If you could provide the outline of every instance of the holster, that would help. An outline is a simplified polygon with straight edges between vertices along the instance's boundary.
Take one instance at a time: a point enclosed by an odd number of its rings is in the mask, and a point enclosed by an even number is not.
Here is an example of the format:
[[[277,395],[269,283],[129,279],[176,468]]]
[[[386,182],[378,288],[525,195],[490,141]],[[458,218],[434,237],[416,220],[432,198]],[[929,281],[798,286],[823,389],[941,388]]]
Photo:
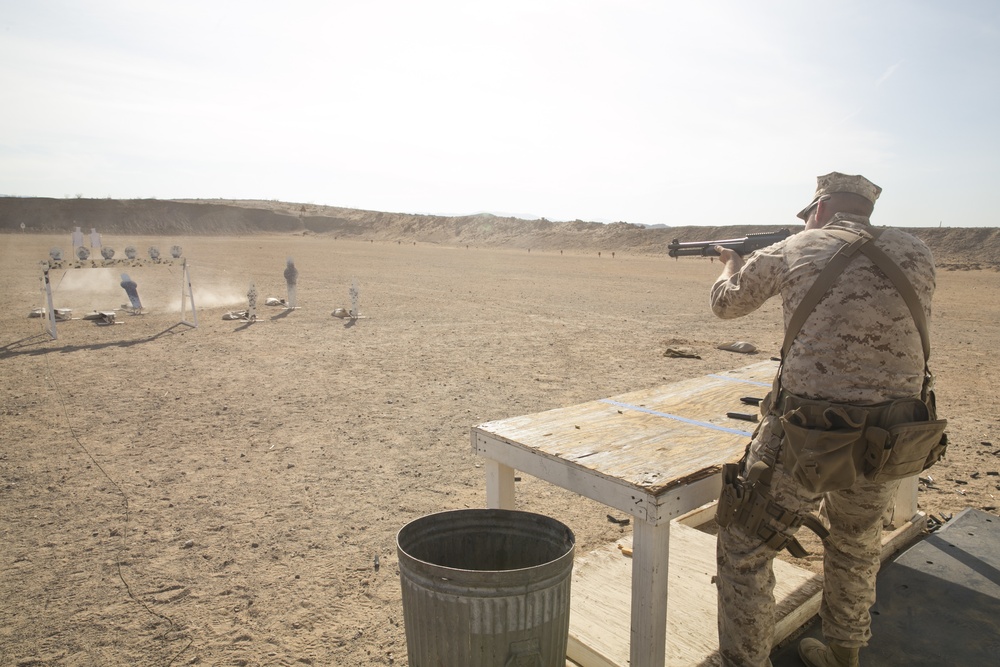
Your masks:
[[[775,550],[786,548],[793,557],[800,558],[809,554],[792,534],[803,525],[825,540],[829,533],[816,516],[806,513],[799,513],[788,510],[776,503],[770,493],[770,484],[773,470],[766,462],[758,461],[750,469],[745,479],[740,476],[741,464],[724,464],[723,469],[723,484],[717,508],[716,520],[721,529],[733,525],[739,526],[748,535],[758,537],[769,547]]]

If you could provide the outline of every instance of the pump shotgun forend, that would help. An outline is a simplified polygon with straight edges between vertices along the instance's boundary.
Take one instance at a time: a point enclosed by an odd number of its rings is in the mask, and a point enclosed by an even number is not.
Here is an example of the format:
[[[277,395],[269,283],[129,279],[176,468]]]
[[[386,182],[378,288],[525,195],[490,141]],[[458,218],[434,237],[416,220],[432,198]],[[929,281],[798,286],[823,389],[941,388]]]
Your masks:
[[[693,256],[719,256],[714,246],[721,246],[733,250],[742,256],[761,248],[767,247],[790,236],[790,231],[786,228],[773,232],[752,233],[743,238],[689,242],[681,242],[675,238],[668,246],[668,253],[670,257]]]

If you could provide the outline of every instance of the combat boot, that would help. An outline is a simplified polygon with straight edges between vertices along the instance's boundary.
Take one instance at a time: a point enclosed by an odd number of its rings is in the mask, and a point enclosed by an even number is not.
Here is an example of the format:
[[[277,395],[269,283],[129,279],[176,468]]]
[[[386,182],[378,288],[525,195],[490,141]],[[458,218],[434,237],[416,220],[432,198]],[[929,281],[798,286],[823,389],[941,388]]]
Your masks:
[[[798,644],[798,652],[801,659],[808,667],[859,667],[859,649],[842,647],[832,643],[827,645],[813,638],[805,638]]]

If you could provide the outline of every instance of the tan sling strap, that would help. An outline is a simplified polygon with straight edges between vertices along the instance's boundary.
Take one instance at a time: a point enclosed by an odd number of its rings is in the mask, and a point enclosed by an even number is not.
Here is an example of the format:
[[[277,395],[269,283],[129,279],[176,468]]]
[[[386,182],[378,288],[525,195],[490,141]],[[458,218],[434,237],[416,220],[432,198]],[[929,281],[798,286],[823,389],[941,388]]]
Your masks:
[[[872,242],[862,246],[861,250],[890,280],[904,299],[910,311],[921,338],[925,363],[925,367],[931,352],[928,328],[925,312],[911,283],[897,264]]]
[[[824,229],[845,241],[820,273],[794,312],[787,328],[781,350],[781,362],[782,366],[791,346],[805,322],[836,280],[859,251],[866,255],[891,281],[906,303],[920,335],[925,363],[925,378],[929,373],[930,340],[925,313],[914,288],[899,266],[874,243],[884,230],[873,228],[860,230],[837,227],[828,227]],[[773,403],[777,404],[779,397],[781,368],[779,368],[774,384]]]

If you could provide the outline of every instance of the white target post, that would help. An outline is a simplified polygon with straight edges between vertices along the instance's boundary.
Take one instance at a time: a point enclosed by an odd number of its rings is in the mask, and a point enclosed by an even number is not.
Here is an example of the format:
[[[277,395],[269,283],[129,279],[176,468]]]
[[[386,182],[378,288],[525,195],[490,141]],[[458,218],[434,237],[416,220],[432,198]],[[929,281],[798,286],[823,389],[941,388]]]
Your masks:
[[[360,291],[357,278],[353,278],[351,286],[349,290],[349,294],[351,302],[351,309],[350,314],[353,319],[359,318],[360,314],[359,309]]]
[[[47,262],[42,262],[42,286],[46,299],[46,317],[47,321],[46,330],[54,341],[58,338],[58,333],[56,325],[55,312],[53,304],[49,271],[49,267]]]
[[[256,308],[258,293],[254,283],[251,283],[247,292],[248,306],[247,315],[246,319],[251,322],[255,322],[257,318],[256,313]]]
[[[183,262],[182,273],[181,319],[180,323],[194,328],[198,327],[197,318],[197,314],[187,259],[185,258]],[[190,298],[191,316],[191,321],[185,320],[187,301]]]
[[[349,321],[348,325],[353,324],[356,320],[364,318],[360,314],[360,290],[357,279],[358,278],[354,278],[348,291],[351,305],[349,310],[342,307],[335,308],[331,315],[338,318]]]

